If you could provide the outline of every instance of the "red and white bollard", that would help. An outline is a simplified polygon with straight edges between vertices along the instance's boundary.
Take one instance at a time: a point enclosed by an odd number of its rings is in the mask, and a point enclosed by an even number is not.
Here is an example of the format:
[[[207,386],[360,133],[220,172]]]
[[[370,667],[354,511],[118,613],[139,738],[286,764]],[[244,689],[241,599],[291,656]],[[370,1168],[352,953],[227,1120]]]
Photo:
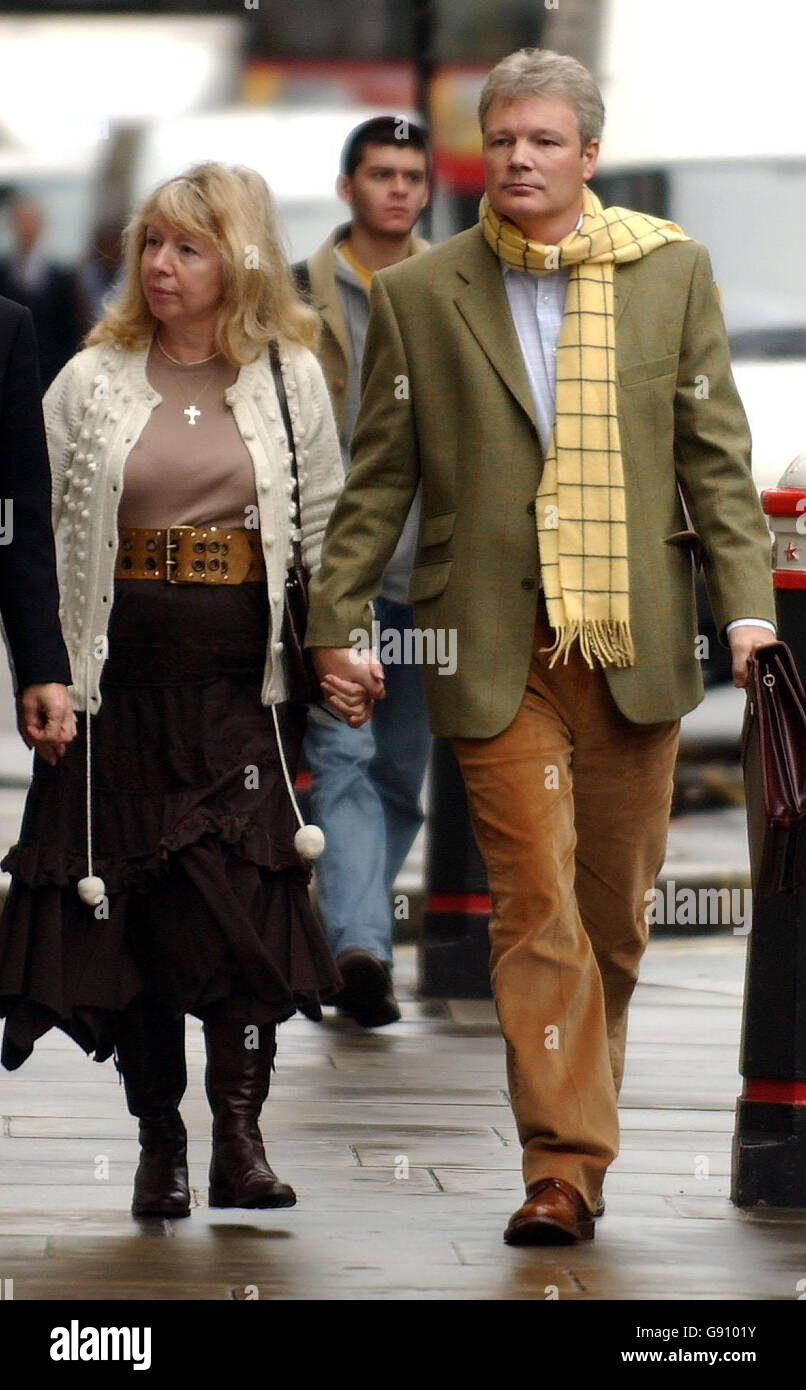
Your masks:
[[[773,576],[778,614],[779,637],[791,647],[802,681],[806,683],[806,454],[800,454],[786,469],[777,488],[762,492],[762,504],[774,535],[773,550]]]
[[[737,1106],[733,1147],[731,1200],[739,1207],[806,1208],[806,888],[796,888],[794,892],[775,894],[754,902],[752,927],[748,947],[740,1069],[745,1080]],[[777,488],[762,492],[762,504],[774,534],[772,558],[779,638],[790,646],[802,680],[806,686],[806,454],[798,456],[784,473]]]

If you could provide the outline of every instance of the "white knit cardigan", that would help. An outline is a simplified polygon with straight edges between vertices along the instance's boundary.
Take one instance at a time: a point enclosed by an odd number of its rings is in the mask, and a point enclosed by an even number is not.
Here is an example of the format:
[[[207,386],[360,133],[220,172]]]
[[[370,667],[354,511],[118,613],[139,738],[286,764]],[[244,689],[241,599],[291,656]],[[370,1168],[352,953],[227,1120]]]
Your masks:
[[[114,571],[118,544],[117,521],[126,459],[161,398],[146,377],[147,350],[126,350],[107,344],[84,348],[65,365],[44,396],[44,409],[52,477],[53,524],[56,537],[61,599],[60,615],[74,680],[70,690],[74,708],[94,713],[101,707],[100,680],[106,656],[108,623],[114,595]],[[288,697],[280,642],[286,569],[290,561],[294,511],[291,457],[266,349],[255,362],[242,367],[225,397],[253,463],[271,619],[261,698],[265,705],[279,704]],[[335,423],[323,374],[315,355],[301,345],[283,343],[280,355],[295,443],[300,487],[302,559],[311,574],[318,568],[324,531],[344,478]]]

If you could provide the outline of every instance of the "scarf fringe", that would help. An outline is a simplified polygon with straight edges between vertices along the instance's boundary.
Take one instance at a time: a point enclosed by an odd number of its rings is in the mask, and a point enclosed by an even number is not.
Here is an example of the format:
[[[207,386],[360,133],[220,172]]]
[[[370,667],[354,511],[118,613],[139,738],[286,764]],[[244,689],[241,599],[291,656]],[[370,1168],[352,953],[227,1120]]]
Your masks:
[[[578,642],[580,651],[589,668],[593,669],[595,657],[602,666],[609,665],[624,667],[633,665],[635,660],[634,646],[629,621],[606,619],[574,619],[558,627],[554,644],[540,651],[552,654],[548,663],[550,670],[561,657],[567,666],[569,656],[575,642]]]

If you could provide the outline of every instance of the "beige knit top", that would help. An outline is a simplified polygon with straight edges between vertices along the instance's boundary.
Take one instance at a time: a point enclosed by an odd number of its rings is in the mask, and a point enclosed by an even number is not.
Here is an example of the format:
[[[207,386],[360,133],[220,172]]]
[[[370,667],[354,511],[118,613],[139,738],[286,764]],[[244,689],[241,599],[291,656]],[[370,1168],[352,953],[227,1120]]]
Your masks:
[[[245,508],[256,505],[254,467],[230,408],[224,401],[224,391],[235,383],[240,369],[222,357],[197,365],[175,365],[160,351],[155,338],[148,353],[146,368],[147,379],[163,400],[154,410],[126,461],[118,521],[120,527],[160,527],[217,523],[229,527],[245,526]],[[200,413],[192,425],[185,411],[193,404]]]

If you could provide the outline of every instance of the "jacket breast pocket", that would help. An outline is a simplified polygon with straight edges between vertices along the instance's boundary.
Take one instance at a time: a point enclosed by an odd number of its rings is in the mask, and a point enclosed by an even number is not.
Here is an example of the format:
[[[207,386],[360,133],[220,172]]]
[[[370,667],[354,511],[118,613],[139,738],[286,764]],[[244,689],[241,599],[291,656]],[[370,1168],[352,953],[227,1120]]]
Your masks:
[[[453,563],[452,559],[421,565],[414,568],[412,572],[408,590],[408,601],[412,604],[428,599],[436,598],[444,591],[448,583]]]
[[[630,386],[678,373],[678,355],[673,353],[662,357],[620,368],[617,372],[619,386]]]

